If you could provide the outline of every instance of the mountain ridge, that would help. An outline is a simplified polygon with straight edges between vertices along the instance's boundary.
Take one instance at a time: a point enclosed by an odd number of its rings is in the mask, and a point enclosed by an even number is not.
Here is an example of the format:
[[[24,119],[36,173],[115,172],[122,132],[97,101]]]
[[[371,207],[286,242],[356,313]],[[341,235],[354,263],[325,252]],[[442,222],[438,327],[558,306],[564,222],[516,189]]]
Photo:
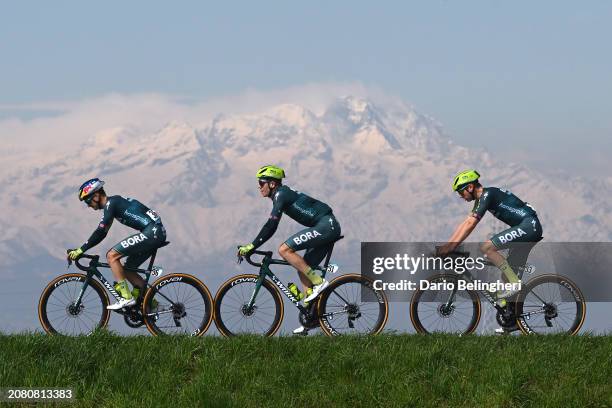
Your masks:
[[[220,114],[200,128],[178,121],[171,121],[156,132],[144,134],[129,126],[101,130],[83,142],[73,153],[32,163],[24,161],[0,176],[0,203],[5,210],[0,215],[0,225],[6,232],[0,240],[0,266],[15,263],[15,251],[33,257],[47,254],[60,259],[64,248],[81,244],[91,233],[100,214],[87,212],[75,197],[78,186],[87,177],[100,177],[106,181],[108,193],[135,197],[160,213],[176,249],[169,257],[172,263],[183,266],[202,263],[254,237],[267,218],[271,204],[259,196],[254,174],[259,166],[271,163],[283,166],[287,172],[287,184],[330,204],[341,224],[348,243],[338,247],[339,256],[352,258],[358,253],[360,241],[429,241],[446,239],[472,206],[461,201],[450,189],[450,180],[457,171],[470,167],[480,170],[483,184],[509,188],[539,209],[546,239],[553,241],[611,241],[612,180],[554,179],[518,163],[506,163],[503,158],[494,158],[483,149],[470,149],[454,144],[437,122],[402,103],[380,105],[367,98],[339,97],[319,115],[297,104],[281,104],[259,114]],[[267,246],[275,249],[282,240],[302,227],[284,218],[278,232]],[[506,228],[487,215],[473,239],[484,239],[488,233]],[[107,248],[129,233],[115,223],[108,238],[100,247]]]

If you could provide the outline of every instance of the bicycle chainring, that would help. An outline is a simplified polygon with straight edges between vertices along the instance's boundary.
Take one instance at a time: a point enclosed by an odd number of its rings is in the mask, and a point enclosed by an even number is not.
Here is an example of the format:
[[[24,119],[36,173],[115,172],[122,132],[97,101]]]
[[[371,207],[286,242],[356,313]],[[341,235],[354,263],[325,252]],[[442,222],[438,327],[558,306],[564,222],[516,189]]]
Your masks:
[[[129,327],[133,328],[137,328],[141,327],[144,323],[144,321],[141,313],[140,310],[137,310],[131,309],[123,315],[124,319],[124,321]]]
[[[312,308],[308,311],[311,313],[305,314],[300,311],[299,316],[299,321],[301,325],[308,329],[312,329],[320,327],[319,326],[319,321],[314,312],[314,308]]]
[[[496,319],[498,323],[501,327],[512,327],[516,325],[516,317],[512,311],[507,308],[505,308],[503,313],[499,311],[498,311],[496,315]]]

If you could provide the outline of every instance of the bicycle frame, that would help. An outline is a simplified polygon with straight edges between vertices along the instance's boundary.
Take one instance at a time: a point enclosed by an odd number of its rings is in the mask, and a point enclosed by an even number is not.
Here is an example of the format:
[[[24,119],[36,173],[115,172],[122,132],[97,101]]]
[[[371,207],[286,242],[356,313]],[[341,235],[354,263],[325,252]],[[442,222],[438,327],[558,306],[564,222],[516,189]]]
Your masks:
[[[496,301],[493,297],[489,292],[484,290],[476,289],[475,291],[481,295],[495,308],[499,311],[503,313],[504,308],[498,305]],[[471,283],[474,282],[474,279],[469,271],[468,271],[458,276],[458,279],[461,279]],[[445,307],[450,307],[453,302],[454,302],[458,288],[454,287],[452,290],[449,299],[446,303]]]
[[[75,301],[75,306],[78,307],[81,305],[82,298],[88,286],[90,280],[96,277],[118,302],[122,298],[116,291],[113,286],[98,269],[98,267],[105,268],[111,268],[108,263],[99,262],[100,255],[84,255],[78,259],[85,258],[90,259],[89,265],[86,266],[81,264],[77,261],[74,262],[77,268],[87,273],[87,278],[84,282],[82,287]],[[144,274],[146,284],[150,289],[149,281],[153,267],[157,251],[156,249],[152,254],[150,260],[149,265],[147,269],[124,267],[124,271],[134,272]],[[168,299],[161,293],[159,294],[171,303],[173,303]],[[141,297],[144,295],[144,291],[138,296]],[[120,310],[116,312],[122,313]]]
[[[279,265],[292,266],[289,262],[282,260],[272,258],[273,253],[269,251],[253,251],[253,254],[263,255],[264,257],[261,263],[257,263],[250,260],[250,256],[246,258],[248,263],[259,268],[259,276],[253,293],[247,305],[248,308],[252,308],[264,280],[268,277],[293,304],[303,314],[308,315],[310,307],[306,308],[299,303],[300,302],[282,282],[270,269],[270,265]],[[324,266],[313,268],[322,272],[322,278],[325,278],[329,265],[334,244],[333,242],[325,258]],[[338,240],[343,238],[342,235]]]
[[[254,306],[255,300],[263,283],[267,276],[293,304],[297,308],[304,314],[308,312],[306,308],[299,304],[300,300],[295,297],[291,292],[271,270],[269,266],[273,264],[291,266],[288,262],[282,260],[272,259],[272,252],[259,253],[257,250],[253,253],[265,255],[260,265],[259,276],[255,288],[247,306],[250,308]]]
[[[474,290],[483,297],[499,312],[503,314],[506,311],[505,308],[497,304],[497,300],[492,296],[490,292],[480,289],[476,289]],[[466,281],[472,283],[475,281],[472,275],[468,270],[462,274],[458,274],[458,278]],[[454,288],[451,292],[448,300],[445,305],[445,307],[450,307],[455,299],[458,288]],[[544,313],[539,311],[535,312],[523,313],[517,317],[525,317],[529,318],[530,315]],[[487,266],[495,266],[492,262],[486,261],[483,263]]]

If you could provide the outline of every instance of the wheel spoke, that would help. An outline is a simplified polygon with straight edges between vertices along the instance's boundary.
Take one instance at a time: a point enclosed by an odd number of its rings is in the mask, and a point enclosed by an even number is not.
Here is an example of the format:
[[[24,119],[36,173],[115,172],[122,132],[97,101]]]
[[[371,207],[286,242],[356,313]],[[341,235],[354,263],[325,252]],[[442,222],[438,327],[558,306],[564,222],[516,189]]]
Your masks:
[[[373,298],[377,298],[373,289],[361,278],[356,277],[352,277],[343,281],[336,283],[337,286],[330,288],[321,301],[322,303],[320,312],[325,316],[326,324],[333,329],[334,332],[340,334],[366,334],[379,332],[385,320],[386,304],[381,304],[377,302],[362,302],[362,291],[369,291],[374,295]]]
[[[250,334],[270,334],[276,327],[280,318],[280,306],[279,302],[282,302],[274,290],[269,288],[266,283],[262,284],[253,305],[251,309],[246,308],[249,301],[256,287],[256,281],[246,280],[233,285],[227,284],[217,300],[218,320],[221,332],[227,335]]]

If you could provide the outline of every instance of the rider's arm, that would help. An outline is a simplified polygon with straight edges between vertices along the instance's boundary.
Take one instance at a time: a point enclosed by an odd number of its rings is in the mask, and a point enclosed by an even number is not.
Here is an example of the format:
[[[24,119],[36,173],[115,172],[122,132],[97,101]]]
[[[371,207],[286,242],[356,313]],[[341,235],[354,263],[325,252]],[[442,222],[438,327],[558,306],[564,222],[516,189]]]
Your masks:
[[[484,188],[481,196],[475,202],[474,206],[472,210],[471,216],[477,219],[478,221],[483,218],[489,208],[493,205],[495,200],[493,196],[495,195],[495,189],[491,188]]]
[[[109,204],[105,207],[103,216],[98,226],[87,241],[80,247],[84,252],[100,243],[106,236],[111,226],[114,219],[111,206],[109,201]]]
[[[257,236],[252,243],[254,245],[255,249],[259,247],[264,244],[267,240],[271,238],[276,231],[283,213],[282,211],[284,206],[284,198],[283,194],[279,190],[273,199],[273,207],[269,218],[262,228]]]
[[[471,213],[457,228],[449,240],[449,249],[453,250],[462,242],[466,239],[475,228],[479,221],[480,220]]]
[[[259,247],[264,244],[267,240],[271,238],[276,231],[280,221],[280,218],[275,219],[269,218],[267,222],[266,222],[257,236],[252,243],[253,243],[255,249]]]

